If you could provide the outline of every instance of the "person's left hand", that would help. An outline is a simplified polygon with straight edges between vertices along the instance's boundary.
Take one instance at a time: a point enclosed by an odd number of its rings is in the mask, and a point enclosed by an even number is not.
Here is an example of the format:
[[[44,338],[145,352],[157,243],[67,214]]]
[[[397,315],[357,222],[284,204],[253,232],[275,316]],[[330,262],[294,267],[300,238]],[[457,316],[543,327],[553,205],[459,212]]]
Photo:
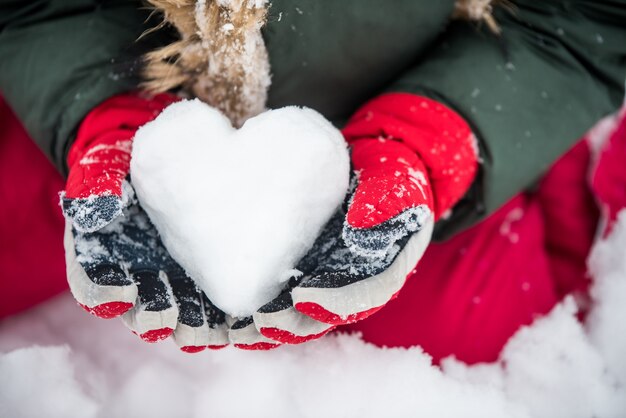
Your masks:
[[[473,180],[478,165],[473,135],[464,120],[445,106],[428,99],[406,94],[389,94],[373,100],[356,113],[343,131],[350,145],[354,174],[351,188],[342,207],[324,227],[312,248],[295,268],[303,274],[291,279],[286,289],[275,299],[262,307],[250,317],[239,320],[230,328],[230,341],[250,341],[250,336],[259,335],[282,343],[295,344],[321,337],[336,326],[362,320],[380,309],[398,294],[408,275],[420,259],[430,242],[435,221],[463,195]]]

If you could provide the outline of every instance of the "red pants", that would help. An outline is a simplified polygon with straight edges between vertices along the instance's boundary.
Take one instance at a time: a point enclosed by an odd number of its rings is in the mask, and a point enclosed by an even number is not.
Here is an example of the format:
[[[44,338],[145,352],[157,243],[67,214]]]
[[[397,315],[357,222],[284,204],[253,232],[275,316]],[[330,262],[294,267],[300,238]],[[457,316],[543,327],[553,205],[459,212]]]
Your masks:
[[[35,305],[68,288],[65,276],[63,241],[63,218],[58,204],[59,200],[58,193],[63,187],[63,180],[57,171],[30,139],[1,96],[0,97],[0,318],[10,315]]]
[[[506,341],[518,328],[551,309],[563,294],[585,287],[585,259],[591,244],[597,214],[585,182],[589,154],[585,143],[581,142],[550,171],[536,193],[518,195],[487,220],[446,242],[432,244],[398,297],[374,316],[346,328],[362,332],[365,339],[378,345],[397,346],[420,345],[437,360],[451,354],[469,363],[495,360]],[[62,242],[63,224],[57,194],[63,187],[62,179],[29,139],[4,102],[0,100],[0,318],[30,307],[66,289]]]

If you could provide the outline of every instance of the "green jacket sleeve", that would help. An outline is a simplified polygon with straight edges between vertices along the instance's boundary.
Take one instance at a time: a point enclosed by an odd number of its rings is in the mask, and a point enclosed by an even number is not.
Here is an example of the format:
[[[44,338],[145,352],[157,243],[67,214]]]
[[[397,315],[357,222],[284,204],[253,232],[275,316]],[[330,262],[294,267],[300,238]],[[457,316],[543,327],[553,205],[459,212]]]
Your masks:
[[[624,97],[624,81],[626,72],[626,1],[554,1],[516,0],[514,13],[498,10],[495,16],[503,31],[500,38],[465,22],[453,23],[438,44],[411,70],[391,86],[390,90],[417,93],[439,100],[457,111],[469,122],[478,138],[482,162],[479,176],[466,196],[455,208],[451,217],[438,223],[435,235],[440,240],[474,223],[496,209],[514,195],[530,187],[553,162],[579,139],[600,118],[618,109]]]
[[[83,117],[95,106],[112,95],[135,88],[138,82],[137,74],[138,58],[151,41],[137,42],[138,37],[151,23],[146,21],[150,11],[140,7],[139,3],[127,0],[113,1],[79,0],[42,0],[26,2],[22,1],[4,0],[0,6],[0,90],[24,124],[31,136],[59,169],[65,173],[65,158],[72,136]]]

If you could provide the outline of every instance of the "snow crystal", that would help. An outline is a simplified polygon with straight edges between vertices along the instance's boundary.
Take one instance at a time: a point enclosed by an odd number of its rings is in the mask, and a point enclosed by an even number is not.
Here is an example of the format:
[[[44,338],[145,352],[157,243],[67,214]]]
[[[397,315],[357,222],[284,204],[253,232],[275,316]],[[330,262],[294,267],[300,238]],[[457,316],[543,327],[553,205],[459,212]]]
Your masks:
[[[161,234],[164,244],[173,257],[202,288],[217,307],[234,316],[247,316],[277,295],[296,263],[312,245],[320,230],[343,201],[348,187],[350,166],[347,148],[341,133],[314,110],[292,107],[269,111],[247,121],[240,130],[234,130],[227,119],[216,110],[197,100],[181,102],[171,105],[154,121],[141,128],[136,134],[131,163],[131,176],[140,202]]]

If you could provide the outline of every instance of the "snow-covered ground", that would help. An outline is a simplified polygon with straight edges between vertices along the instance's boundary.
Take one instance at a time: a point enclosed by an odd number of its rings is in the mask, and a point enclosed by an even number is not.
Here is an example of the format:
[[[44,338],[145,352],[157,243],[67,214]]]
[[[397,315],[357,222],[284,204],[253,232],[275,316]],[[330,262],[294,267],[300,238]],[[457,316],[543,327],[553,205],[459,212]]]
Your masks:
[[[452,359],[445,360],[441,369],[431,365],[429,357],[419,349],[380,349],[362,342],[357,336],[337,335],[300,346],[283,347],[269,352],[248,352],[229,349],[192,355],[180,353],[172,343],[147,345],[131,334],[117,320],[105,321],[84,314],[69,295],[64,295],[33,310],[0,323],[0,417],[169,417],[498,417],[593,418],[626,416],[626,214],[624,210],[613,233],[595,246],[589,265],[595,280],[593,289],[594,307],[586,327],[575,319],[575,303],[570,298],[532,326],[521,330],[509,343],[497,363],[469,367]]]

